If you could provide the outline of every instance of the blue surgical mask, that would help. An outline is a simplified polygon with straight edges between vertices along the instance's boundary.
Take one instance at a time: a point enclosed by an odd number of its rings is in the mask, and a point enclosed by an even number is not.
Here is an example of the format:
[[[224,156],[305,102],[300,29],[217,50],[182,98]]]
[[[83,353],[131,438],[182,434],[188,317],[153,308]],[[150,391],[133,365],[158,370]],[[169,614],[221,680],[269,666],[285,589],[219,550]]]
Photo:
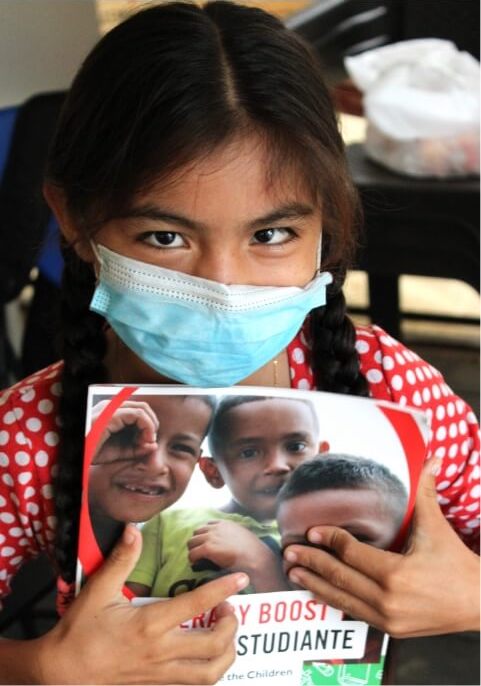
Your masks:
[[[100,265],[99,282],[89,308],[105,318],[121,340],[147,364],[163,376],[193,386],[230,386],[246,378],[280,353],[297,334],[306,316],[314,308],[326,303],[326,288],[333,278],[328,272],[318,274],[306,287],[278,287],[227,285],[141,262],[115,253],[101,245],[96,245]]]

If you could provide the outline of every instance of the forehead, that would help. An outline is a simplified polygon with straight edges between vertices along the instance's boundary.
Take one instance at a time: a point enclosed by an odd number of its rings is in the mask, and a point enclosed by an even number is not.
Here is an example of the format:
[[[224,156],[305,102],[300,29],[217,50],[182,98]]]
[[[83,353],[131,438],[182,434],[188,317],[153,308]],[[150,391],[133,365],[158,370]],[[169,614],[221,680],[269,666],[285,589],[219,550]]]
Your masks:
[[[330,523],[338,525],[349,524],[353,519],[370,520],[375,519],[376,521],[390,515],[386,506],[384,495],[379,491],[372,489],[336,489],[323,489],[302,494],[284,501],[280,504],[278,514],[279,526],[294,529],[297,524],[303,528],[317,524]]]
[[[177,419],[184,425],[189,418],[197,417],[202,420],[211,416],[212,410],[202,397],[190,396],[170,396],[154,395],[152,396],[134,396],[134,400],[145,402],[149,405],[157,416],[161,424],[167,420],[172,421]]]
[[[275,398],[263,400],[247,402],[236,406],[227,411],[225,418],[232,432],[242,431],[246,428],[257,428],[266,433],[273,429],[283,429],[287,432],[293,430],[316,430],[316,420],[314,416],[314,410],[305,402],[289,399]]]
[[[317,204],[312,192],[300,170],[300,165],[294,162],[281,164],[282,157],[280,152],[276,155],[259,135],[254,135],[239,137],[183,166],[168,177],[159,180],[137,195],[136,202],[141,203],[155,203],[171,209],[182,207],[182,211],[199,220],[209,222],[214,212],[220,216],[239,212],[254,216],[264,214],[280,202],[293,201]]]

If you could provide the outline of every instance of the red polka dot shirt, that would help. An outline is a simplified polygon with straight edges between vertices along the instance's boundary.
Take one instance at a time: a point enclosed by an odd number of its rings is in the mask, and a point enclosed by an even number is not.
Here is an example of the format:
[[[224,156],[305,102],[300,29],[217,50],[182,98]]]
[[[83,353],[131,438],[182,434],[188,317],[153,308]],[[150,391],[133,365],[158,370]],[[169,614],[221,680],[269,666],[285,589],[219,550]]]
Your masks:
[[[0,597],[8,593],[10,580],[23,562],[43,551],[51,552],[55,532],[54,497],[53,481],[56,474],[59,434],[58,400],[61,393],[61,363],[56,363],[0,393]],[[468,405],[451,391],[438,371],[377,327],[358,327],[356,345],[362,372],[368,381],[372,398],[387,400],[416,407],[426,412],[431,424],[430,453],[443,458],[441,471],[437,479],[438,499],[447,519],[469,546],[475,549],[479,541],[479,500],[480,494],[479,437],[476,418]],[[292,388],[314,389],[313,377],[309,362],[310,351],[305,333],[301,331],[288,347]]]

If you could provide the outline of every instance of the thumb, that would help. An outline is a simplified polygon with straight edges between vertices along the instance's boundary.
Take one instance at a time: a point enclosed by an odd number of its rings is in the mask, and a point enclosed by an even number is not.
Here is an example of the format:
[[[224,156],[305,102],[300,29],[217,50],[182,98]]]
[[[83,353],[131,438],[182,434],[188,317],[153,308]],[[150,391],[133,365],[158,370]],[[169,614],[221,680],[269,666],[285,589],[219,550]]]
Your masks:
[[[92,576],[86,586],[89,590],[89,594],[95,596],[95,602],[104,604],[115,599],[123,598],[122,589],[126,580],[138,561],[142,547],[142,539],[140,531],[133,524],[127,524],[121,538],[99,570]]]
[[[435,457],[431,457],[424,465],[419,481],[415,505],[413,520],[413,532],[415,536],[423,535],[424,531],[431,538],[438,529],[440,520],[444,521],[444,516],[442,512],[437,499],[436,478],[440,472],[442,463],[442,459]]]

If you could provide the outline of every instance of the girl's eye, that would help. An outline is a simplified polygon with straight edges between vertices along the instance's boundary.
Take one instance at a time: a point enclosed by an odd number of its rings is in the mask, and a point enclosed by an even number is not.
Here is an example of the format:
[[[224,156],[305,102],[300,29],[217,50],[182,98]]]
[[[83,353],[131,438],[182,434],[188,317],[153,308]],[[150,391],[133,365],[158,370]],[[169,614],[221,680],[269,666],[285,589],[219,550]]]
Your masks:
[[[294,234],[292,230],[287,228],[268,228],[255,232],[253,238],[253,242],[259,244],[266,244],[273,245],[286,243],[294,237]]]
[[[142,241],[153,247],[163,249],[180,248],[185,246],[185,242],[181,234],[175,232],[163,231],[144,233],[141,237]]]

